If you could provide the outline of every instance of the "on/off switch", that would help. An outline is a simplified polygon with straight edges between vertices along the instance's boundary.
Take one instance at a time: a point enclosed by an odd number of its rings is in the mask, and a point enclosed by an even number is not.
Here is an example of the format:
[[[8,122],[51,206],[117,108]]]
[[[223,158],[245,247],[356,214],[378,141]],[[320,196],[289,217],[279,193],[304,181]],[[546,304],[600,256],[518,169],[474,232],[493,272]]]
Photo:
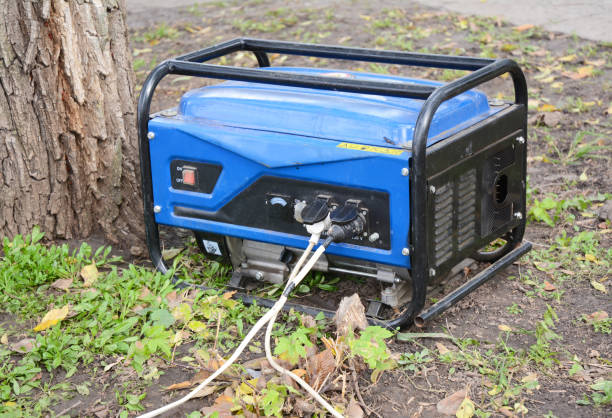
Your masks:
[[[182,174],[182,180],[183,184],[191,186],[195,186],[196,184],[196,175],[195,168],[191,167],[183,167]]]

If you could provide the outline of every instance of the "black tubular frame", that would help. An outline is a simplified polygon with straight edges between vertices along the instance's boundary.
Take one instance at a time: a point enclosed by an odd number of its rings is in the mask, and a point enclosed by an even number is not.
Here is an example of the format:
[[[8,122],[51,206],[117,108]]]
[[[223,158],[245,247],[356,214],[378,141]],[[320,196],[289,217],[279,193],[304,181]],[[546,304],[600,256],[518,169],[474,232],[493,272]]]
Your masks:
[[[166,75],[182,75],[339,91],[423,99],[424,103],[416,122],[410,165],[411,236],[408,245],[410,250],[413,299],[400,316],[390,321],[373,321],[390,328],[407,325],[420,313],[425,304],[429,268],[427,256],[427,223],[419,220],[426,216],[427,194],[427,177],[426,170],[427,140],[433,116],[442,103],[474,87],[508,73],[512,78],[515,96],[515,104],[527,108],[527,87],[524,75],[515,61],[508,59],[490,59],[367,49],[264,40],[245,38],[239,38],[162,62],[149,75],[143,85],[138,103],[138,127],[145,229],[147,244],[151,259],[158,270],[164,273],[168,271],[161,254],[158,226],[155,220],[148,132],[150,107],[155,88]],[[370,81],[298,74],[287,72],[205,64],[205,62],[239,51],[248,51],[254,54],[260,67],[271,66],[267,53],[273,53],[324,58],[473,71],[461,78],[436,88],[422,85]],[[528,250],[526,243],[496,262],[478,275],[480,281],[476,287],[485,282],[501,268],[501,261],[506,266]],[[521,225],[512,231],[508,247],[517,247],[522,240],[525,226],[525,204],[524,196],[520,210],[523,215]],[[257,300],[260,305],[269,306],[267,300],[242,294],[243,301]],[[522,133],[527,138],[526,119]],[[468,286],[462,297],[474,289]]]

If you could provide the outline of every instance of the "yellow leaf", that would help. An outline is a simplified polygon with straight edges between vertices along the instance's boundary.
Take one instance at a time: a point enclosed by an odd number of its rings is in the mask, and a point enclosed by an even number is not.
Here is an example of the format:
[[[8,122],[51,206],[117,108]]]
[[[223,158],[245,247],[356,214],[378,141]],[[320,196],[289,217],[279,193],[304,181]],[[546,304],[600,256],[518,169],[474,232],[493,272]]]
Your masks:
[[[576,55],[574,54],[570,54],[572,55],[569,55],[559,58],[559,61],[564,62],[571,62],[575,60],[576,59]]]
[[[610,103],[610,105],[607,110],[608,111],[606,111],[608,115],[612,115],[612,103]]]
[[[555,82],[551,84],[551,87],[557,89],[559,89],[563,87],[563,83],[559,81],[557,82]]]
[[[601,283],[598,282],[594,280],[591,280],[591,283],[592,287],[601,292],[607,294],[607,290],[605,286]]]
[[[360,15],[360,18],[365,19],[363,20],[370,21],[372,19],[371,16],[365,15]]]
[[[473,402],[466,396],[460,405],[455,414],[457,418],[471,418],[474,414],[475,410],[475,406]]]
[[[511,332],[512,330],[512,328],[506,325],[502,324],[500,324],[499,326],[498,324],[498,329],[505,332]]]
[[[56,324],[67,316],[69,311],[69,304],[60,309],[54,309],[50,311],[45,315],[41,321],[33,330],[39,332],[37,331],[42,331]]]
[[[85,287],[89,287],[99,278],[99,273],[95,263],[91,264],[83,267],[80,273],[84,281],[83,286]]]
[[[1,338],[0,339],[0,343],[4,345],[7,345],[8,343],[8,334],[3,334]]]
[[[593,70],[593,66],[589,65],[585,66],[583,66],[578,68],[577,70],[577,74],[582,78],[587,77],[592,75]]]
[[[551,75],[545,78],[541,79],[541,82],[546,83],[551,83],[555,80],[555,76],[553,75]]]
[[[538,111],[545,112],[552,112],[558,110],[555,106],[551,104],[545,103],[538,107]]]
[[[586,253],[584,257],[587,260],[591,262],[597,262],[597,258],[592,254],[588,253]]]
[[[9,407],[15,407],[17,405],[16,402],[12,401],[8,401],[4,403],[4,406]]]
[[[488,391],[488,393],[490,396],[494,396],[500,393],[501,393],[501,387],[497,385],[492,388],[492,389]]]

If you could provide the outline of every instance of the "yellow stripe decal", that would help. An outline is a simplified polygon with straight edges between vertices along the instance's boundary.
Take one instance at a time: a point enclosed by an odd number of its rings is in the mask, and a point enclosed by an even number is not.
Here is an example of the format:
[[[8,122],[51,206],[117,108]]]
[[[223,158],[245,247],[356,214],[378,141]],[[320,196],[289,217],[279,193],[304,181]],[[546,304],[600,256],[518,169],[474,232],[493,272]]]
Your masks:
[[[339,144],[336,147],[341,148],[370,152],[384,154],[397,155],[401,155],[405,150],[401,149],[373,146],[361,144],[343,142]]]

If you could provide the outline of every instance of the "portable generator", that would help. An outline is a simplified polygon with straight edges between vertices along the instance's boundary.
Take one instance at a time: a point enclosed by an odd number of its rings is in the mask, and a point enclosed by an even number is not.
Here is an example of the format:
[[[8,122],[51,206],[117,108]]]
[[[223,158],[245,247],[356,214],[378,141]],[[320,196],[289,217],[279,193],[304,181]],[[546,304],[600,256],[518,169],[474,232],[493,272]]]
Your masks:
[[[158,224],[193,230],[201,250],[209,257],[230,262],[234,269],[229,286],[239,290],[236,297],[270,307],[272,301],[247,293],[244,280],[283,283],[309,242],[307,227],[321,222],[347,231],[343,239],[332,243],[312,269],[333,275],[340,274],[378,280],[381,290],[380,296],[371,300],[367,310],[371,321],[392,328],[415,322],[419,325],[448,308],[532,248],[529,242],[522,242],[525,225],[527,87],[523,73],[514,61],[340,47],[251,39],[238,39],[165,61],[153,70],[143,85],[138,105],[138,123],[146,236],[150,257],[159,271],[168,272],[161,255]],[[316,68],[270,67],[269,53],[472,71],[467,75],[449,83],[351,71]],[[213,78],[227,81],[185,92],[178,107],[150,115],[150,105],[157,83],[168,74]],[[428,286],[468,257],[493,263],[423,312]],[[515,102],[491,101],[474,87],[507,73],[513,78]],[[253,52],[260,68],[213,65],[204,62],[240,51]],[[313,308],[289,303],[288,307],[312,313]],[[496,247],[486,247],[495,240],[502,243]]]

